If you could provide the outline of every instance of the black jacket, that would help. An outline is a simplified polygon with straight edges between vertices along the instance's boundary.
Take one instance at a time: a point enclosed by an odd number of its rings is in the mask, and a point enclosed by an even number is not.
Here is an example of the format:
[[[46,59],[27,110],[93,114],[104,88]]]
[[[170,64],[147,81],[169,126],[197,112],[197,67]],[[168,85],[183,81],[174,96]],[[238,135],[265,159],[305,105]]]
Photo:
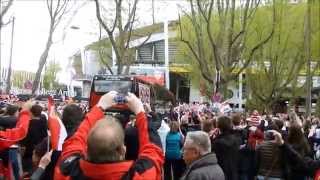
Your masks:
[[[320,161],[318,160],[313,160],[312,158],[305,156],[307,157],[302,157],[298,152],[293,149],[293,147],[287,144],[283,144],[285,145],[280,146],[280,148],[283,154],[284,160],[286,162],[287,166],[290,165],[294,165],[296,169],[300,169],[299,170],[300,177],[307,176],[311,176],[311,178],[320,167]],[[298,178],[294,175],[298,172],[292,172],[286,168],[287,172],[286,173],[286,179],[290,180],[295,179],[297,179]]]
[[[15,127],[17,122],[17,118],[13,116],[1,116],[0,119],[0,128],[1,130],[10,129]]]
[[[212,152],[215,152],[218,160],[218,164],[220,165],[224,172],[226,180],[238,180],[238,167],[239,155],[239,151],[241,140],[238,136],[230,132],[227,133],[223,133],[214,139],[212,145]]]
[[[41,142],[44,138],[48,136],[47,131],[48,127],[47,124],[47,120],[43,118],[39,118],[41,119],[32,119],[29,126],[28,131],[26,138],[22,141],[22,143],[26,148],[25,154],[24,157],[31,158],[33,153],[34,147]]]

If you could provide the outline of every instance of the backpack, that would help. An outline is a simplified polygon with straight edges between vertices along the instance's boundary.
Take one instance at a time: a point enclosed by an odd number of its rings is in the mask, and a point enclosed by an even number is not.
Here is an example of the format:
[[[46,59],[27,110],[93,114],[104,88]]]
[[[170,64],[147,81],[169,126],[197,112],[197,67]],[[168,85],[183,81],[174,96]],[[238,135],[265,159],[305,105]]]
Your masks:
[[[174,133],[173,132],[169,132],[167,135],[166,140],[166,150],[165,154],[166,158],[171,159],[181,159],[181,146],[182,148],[181,139],[182,138],[181,136],[178,132]]]

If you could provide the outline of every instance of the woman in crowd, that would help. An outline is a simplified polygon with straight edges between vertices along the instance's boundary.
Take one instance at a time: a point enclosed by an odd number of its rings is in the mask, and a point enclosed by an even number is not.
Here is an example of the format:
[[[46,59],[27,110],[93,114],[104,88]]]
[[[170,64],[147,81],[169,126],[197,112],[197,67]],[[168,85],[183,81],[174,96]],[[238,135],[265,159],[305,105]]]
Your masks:
[[[274,142],[274,138],[272,133],[268,133],[270,132],[269,131],[265,132],[265,140],[257,147],[256,158],[257,179],[260,180],[270,179],[275,180],[280,180],[285,178],[286,176],[284,166],[285,164],[283,155],[280,149],[276,143]],[[279,130],[274,129],[277,131]]]
[[[185,167],[184,163],[182,159],[182,149],[184,141],[184,137],[180,130],[179,123],[176,121],[171,121],[169,125],[170,129],[170,131],[167,135],[166,140],[165,163],[164,167],[165,179],[171,180],[171,179],[177,180],[181,177]],[[173,174],[173,178],[172,178],[172,174]]]
[[[295,123],[294,123],[290,125],[289,129],[288,140],[288,144],[297,152],[298,152],[301,157],[311,156],[312,158],[310,146],[302,130],[302,128],[299,124]],[[287,164],[289,168],[288,176],[290,176],[287,178],[294,180],[302,180],[307,179],[305,170],[300,168],[297,164]]]

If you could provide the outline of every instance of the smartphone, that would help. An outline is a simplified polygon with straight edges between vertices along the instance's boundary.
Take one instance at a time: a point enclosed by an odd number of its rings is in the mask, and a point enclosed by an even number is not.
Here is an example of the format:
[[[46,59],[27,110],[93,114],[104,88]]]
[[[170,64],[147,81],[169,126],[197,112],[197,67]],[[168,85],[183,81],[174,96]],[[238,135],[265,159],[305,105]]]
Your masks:
[[[114,102],[116,102],[118,104],[123,104],[127,103],[127,101],[124,95],[118,95],[114,98]]]

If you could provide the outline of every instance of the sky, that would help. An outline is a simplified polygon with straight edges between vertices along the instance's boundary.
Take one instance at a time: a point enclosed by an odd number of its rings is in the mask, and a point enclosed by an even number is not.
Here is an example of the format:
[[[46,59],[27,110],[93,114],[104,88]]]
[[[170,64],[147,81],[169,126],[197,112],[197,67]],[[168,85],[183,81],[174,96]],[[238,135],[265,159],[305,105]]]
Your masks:
[[[49,16],[48,14],[45,0],[15,0],[12,7],[4,18],[6,23],[13,15],[15,18],[15,22],[13,48],[13,68],[16,70],[24,70],[34,72],[37,70],[39,58],[45,47],[46,40],[48,36],[49,26]],[[77,0],[77,4],[70,13],[65,16],[66,18],[58,27],[57,31],[54,36],[54,43],[50,51],[48,60],[59,62],[63,68],[65,68],[70,57],[81,48],[98,39],[99,30],[98,21],[96,20],[95,7],[94,1],[88,2],[82,6],[85,0]],[[161,22],[166,19],[170,20],[174,20],[178,18],[178,13],[181,8],[187,7],[187,2],[184,0],[155,0],[155,16],[156,22]],[[9,59],[11,40],[11,24],[10,24],[2,28],[1,35],[1,67],[7,67]],[[151,24],[152,20],[151,12],[152,9],[151,0],[140,0],[138,4],[137,13],[140,26],[144,25]],[[110,12],[104,16],[108,17],[114,11],[110,7],[110,0],[100,0],[101,2]],[[77,13],[73,16],[74,9],[78,9]],[[71,26],[75,26],[80,29],[72,29]]]

